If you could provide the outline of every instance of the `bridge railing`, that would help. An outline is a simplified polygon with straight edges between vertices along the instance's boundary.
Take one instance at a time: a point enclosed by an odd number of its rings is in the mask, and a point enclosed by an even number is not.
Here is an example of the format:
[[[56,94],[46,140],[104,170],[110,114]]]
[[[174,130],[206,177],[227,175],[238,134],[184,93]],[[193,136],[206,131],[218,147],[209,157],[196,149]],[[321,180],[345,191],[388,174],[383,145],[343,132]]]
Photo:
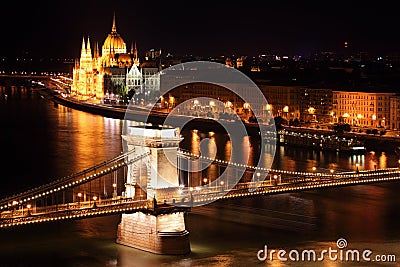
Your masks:
[[[124,160],[134,151],[128,151],[128,152],[120,155],[110,160],[105,161],[85,170],[49,183],[6,198],[0,200],[0,210],[9,209],[14,209],[14,204],[17,205],[24,203],[46,197],[50,194],[66,190],[97,179],[107,174],[141,159],[150,153],[145,153],[134,158],[127,162]],[[113,166],[106,168],[109,164],[113,164]],[[118,165],[114,165],[118,163]]]
[[[29,209],[23,208],[10,211],[4,211],[0,213],[0,224],[5,221],[24,218],[25,217],[31,217],[31,219],[40,217],[42,218],[51,217],[55,214],[59,215],[60,213],[65,212],[70,212],[82,210],[94,210],[98,209],[105,210],[109,210],[113,208],[117,209],[122,206],[126,207],[130,205],[133,207],[138,206],[143,207],[146,209],[153,209],[153,203],[148,200],[136,200],[132,198],[128,198],[116,197],[118,198],[100,200],[89,202],[91,201],[69,203],[61,205],[56,205],[44,207],[34,207]]]
[[[188,205],[192,205],[195,203],[204,203],[223,198],[234,197],[241,197],[250,194],[265,194],[313,189],[335,186],[381,182],[392,180],[400,180],[400,170],[397,168],[375,171],[353,172],[337,174],[323,175],[318,175],[307,177],[291,177],[287,178],[283,177],[279,181],[275,180],[269,180],[239,183],[232,187],[225,185],[189,187],[177,187],[155,190],[158,202],[169,204]]]

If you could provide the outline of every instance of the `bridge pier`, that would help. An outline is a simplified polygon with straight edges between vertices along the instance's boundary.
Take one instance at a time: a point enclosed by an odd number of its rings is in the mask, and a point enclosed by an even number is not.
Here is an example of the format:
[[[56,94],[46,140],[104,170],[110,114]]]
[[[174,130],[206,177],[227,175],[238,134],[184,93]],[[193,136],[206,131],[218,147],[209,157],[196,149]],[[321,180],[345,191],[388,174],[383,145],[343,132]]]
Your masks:
[[[151,126],[146,127],[140,126],[129,126],[126,135],[121,136],[127,142],[128,150],[134,152],[128,157],[128,161],[147,152],[148,156],[132,164],[128,165],[127,177],[125,186],[126,192],[126,196],[135,199],[144,199],[152,200],[154,204],[153,209],[147,213],[139,212],[131,214],[122,214],[121,222],[118,227],[117,239],[117,243],[157,254],[169,254],[173,255],[186,254],[190,252],[189,232],[186,230],[185,217],[186,208],[164,205],[157,205],[156,201],[157,195],[156,196],[157,189],[164,188],[178,188],[179,182],[177,164],[177,154],[179,143],[182,139],[178,129],[174,129]]]
[[[131,214],[122,214],[121,222],[118,226],[117,239],[117,243],[156,254],[173,255],[181,255],[190,253],[190,246],[189,233],[186,229],[185,222],[185,211],[171,211],[171,213],[164,213],[158,214],[157,212],[149,213],[138,212]]]

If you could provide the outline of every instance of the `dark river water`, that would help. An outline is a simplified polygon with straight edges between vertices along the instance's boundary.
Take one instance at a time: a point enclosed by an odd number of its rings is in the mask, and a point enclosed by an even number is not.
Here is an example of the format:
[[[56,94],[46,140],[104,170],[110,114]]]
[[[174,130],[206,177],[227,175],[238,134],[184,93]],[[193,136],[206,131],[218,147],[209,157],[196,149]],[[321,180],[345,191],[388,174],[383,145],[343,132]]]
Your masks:
[[[384,184],[346,187],[260,197],[252,199],[226,200],[195,208],[187,214],[186,223],[190,236],[192,253],[182,256],[156,255],[116,244],[116,231],[121,215],[30,226],[0,231],[0,266],[247,266],[400,266],[396,262],[383,263],[377,259],[393,259],[393,255],[400,263],[400,183],[388,183]],[[43,98],[36,92],[20,86],[2,86],[0,90],[0,107],[1,131],[0,140],[1,158],[0,198],[5,197],[17,191],[30,188],[79,171],[120,154],[122,150],[121,131],[123,121],[74,110],[60,105],[56,106],[50,101]],[[398,156],[381,152],[368,151],[361,155],[349,155],[337,153],[315,152],[297,148],[277,147],[272,167],[287,170],[310,170],[314,166],[323,171],[333,168],[338,171],[354,170],[356,164],[365,169],[398,167]],[[326,254],[323,260],[313,262],[306,259],[301,260],[302,250],[313,250],[318,254],[323,250],[338,249],[336,242],[340,237],[347,240],[347,248],[340,247],[343,254],[349,249],[361,251],[370,250],[369,260],[361,258],[359,262],[344,259],[330,259]],[[210,133],[197,130],[183,131],[182,148],[197,152],[202,138],[210,137]],[[212,138],[217,145],[218,155],[222,159],[229,143],[226,137],[217,133],[212,133]],[[270,258],[260,261],[256,254],[267,246],[268,255],[273,250],[287,251],[280,260],[275,252]],[[297,262],[288,255],[295,256],[294,251],[299,251],[301,257]]]

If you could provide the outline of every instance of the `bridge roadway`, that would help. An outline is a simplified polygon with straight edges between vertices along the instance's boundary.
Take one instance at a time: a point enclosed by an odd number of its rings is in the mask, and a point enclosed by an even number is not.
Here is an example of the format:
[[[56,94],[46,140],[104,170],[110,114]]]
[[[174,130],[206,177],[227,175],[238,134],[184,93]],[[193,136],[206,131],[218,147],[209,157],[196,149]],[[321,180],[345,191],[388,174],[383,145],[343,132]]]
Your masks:
[[[19,226],[29,224],[34,224],[46,222],[60,221],[80,219],[110,215],[122,213],[129,213],[133,212],[154,210],[153,202],[148,200],[134,200],[130,198],[115,198],[109,199],[95,201],[77,202],[43,207],[27,208],[21,208],[9,211],[3,211],[0,215],[0,228],[7,228],[15,226]]]
[[[282,177],[284,172],[290,175],[294,173],[289,171],[281,171],[280,174],[269,174],[269,180],[244,182],[233,185],[222,183],[220,185],[196,187],[165,188],[156,190],[157,200],[160,203],[172,205],[193,207],[205,204],[222,199],[231,199],[262,196],[276,194],[281,194],[302,191],[317,190],[335,187],[351,186],[400,181],[400,168],[388,168],[388,169],[360,171],[358,172],[345,172],[338,174],[333,174],[311,173],[303,177]],[[278,176],[283,182],[277,181]]]

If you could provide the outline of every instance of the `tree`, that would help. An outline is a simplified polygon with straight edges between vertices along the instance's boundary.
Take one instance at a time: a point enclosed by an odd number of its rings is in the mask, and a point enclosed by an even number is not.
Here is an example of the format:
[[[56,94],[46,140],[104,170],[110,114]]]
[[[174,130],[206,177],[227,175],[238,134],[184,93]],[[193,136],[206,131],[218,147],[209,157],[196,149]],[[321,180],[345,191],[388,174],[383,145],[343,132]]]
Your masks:
[[[290,121],[289,124],[291,126],[297,127],[300,126],[300,122],[298,118],[294,118],[296,119]]]
[[[117,95],[118,93],[123,99],[127,94],[127,90],[126,85],[122,83],[123,84],[117,84],[115,87]]]
[[[333,128],[335,132],[341,134],[345,132],[350,132],[351,130],[351,126],[348,124],[338,124],[333,127]]]
[[[249,120],[249,123],[258,123],[257,119],[253,114],[250,118],[249,116],[248,122]]]
[[[129,100],[131,100],[135,94],[135,90],[133,89],[132,89],[128,91],[127,96]]]
[[[280,116],[278,116],[273,118],[274,121],[273,122],[271,118],[270,124],[275,123],[275,126],[277,130],[282,129],[284,125],[287,125],[287,120]]]

